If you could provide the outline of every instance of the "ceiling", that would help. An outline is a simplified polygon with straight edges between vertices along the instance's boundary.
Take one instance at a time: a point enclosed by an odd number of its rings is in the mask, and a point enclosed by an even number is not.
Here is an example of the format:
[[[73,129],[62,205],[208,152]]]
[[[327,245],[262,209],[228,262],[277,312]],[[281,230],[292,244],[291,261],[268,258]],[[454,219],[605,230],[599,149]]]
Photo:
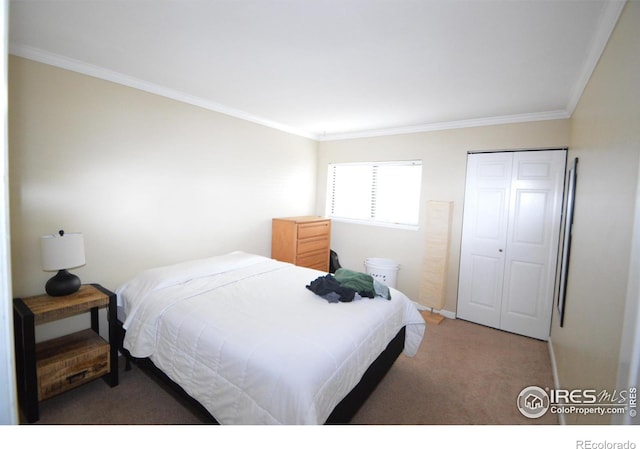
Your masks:
[[[317,140],[324,140],[570,117],[622,10],[623,0],[227,0],[66,0],[11,0],[9,14],[9,53],[127,85]]]

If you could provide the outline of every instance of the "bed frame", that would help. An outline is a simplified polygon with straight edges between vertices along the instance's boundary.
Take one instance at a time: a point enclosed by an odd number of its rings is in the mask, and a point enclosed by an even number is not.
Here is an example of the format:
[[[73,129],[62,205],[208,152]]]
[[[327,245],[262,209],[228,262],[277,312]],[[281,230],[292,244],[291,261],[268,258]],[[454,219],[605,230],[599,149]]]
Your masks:
[[[352,390],[334,409],[325,424],[347,424],[370,395],[389,370],[404,348],[405,334],[405,327],[403,327],[374,362],[370,366],[364,374],[361,380]],[[180,402],[189,408],[201,418],[205,423],[218,424],[217,420],[195,399],[187,394],[185,390],[173,381],[148,358],[136,358],[131,356],[128,350],[124,349],[123,344],[125,333],[122,322],[118,320],[117,342],[119,351],[125,356],[125,371],[131,370],[131,362],[135,363],[138,367],[152,376],[160,385]]]

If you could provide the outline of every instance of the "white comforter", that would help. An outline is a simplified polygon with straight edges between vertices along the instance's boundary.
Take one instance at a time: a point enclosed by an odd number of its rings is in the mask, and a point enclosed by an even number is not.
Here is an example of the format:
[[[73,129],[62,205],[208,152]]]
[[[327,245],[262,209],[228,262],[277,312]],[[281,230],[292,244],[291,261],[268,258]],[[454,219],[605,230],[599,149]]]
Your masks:
[[[145,271],[117,290],[119,304],[126,312],[124,347],[135,357],[148,357],[171,378],[202,404],[221,424],[323,424],[334,408],[359,381],[365,371],[402,327],[406,325],[405,355],[414,356],[423,338],[425,323],[415,306],[404,294],[392,289],[392,299],[374,298],[357,299],[349,303],[330,303],[304,287],[324,273],[241,252],[226,255]]]

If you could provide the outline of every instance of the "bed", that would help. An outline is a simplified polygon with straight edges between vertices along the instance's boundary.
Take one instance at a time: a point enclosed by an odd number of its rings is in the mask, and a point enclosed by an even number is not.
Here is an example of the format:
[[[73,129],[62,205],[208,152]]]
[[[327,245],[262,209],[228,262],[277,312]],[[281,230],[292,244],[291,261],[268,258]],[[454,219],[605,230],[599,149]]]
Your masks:
[[[391,288],[391,299],[356,297],[353,301],[332,303],[305,288],[315,279],[327,273],[239,251],[227,254],[144,271],[117,289],[119,316],[123,331],[121,342],[123,353],[136,359],[147,359],[173,383],[204,408],[220,424],[319,424],[348,420],[402,351],[409,356],[415,355],[423,339],[425,323],[414,303],[399,291]]]

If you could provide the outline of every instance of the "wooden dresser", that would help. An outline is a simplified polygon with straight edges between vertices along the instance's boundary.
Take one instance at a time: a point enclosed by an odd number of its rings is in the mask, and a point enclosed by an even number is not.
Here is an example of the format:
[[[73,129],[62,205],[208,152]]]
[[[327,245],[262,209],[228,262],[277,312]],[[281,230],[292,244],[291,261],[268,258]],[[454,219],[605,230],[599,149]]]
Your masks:
[[[296,217],[276,218],[272,219],[272,258],[297,265],[327,272],[329,271],[331,224],[330,219],[314,216],[300,216]]]

